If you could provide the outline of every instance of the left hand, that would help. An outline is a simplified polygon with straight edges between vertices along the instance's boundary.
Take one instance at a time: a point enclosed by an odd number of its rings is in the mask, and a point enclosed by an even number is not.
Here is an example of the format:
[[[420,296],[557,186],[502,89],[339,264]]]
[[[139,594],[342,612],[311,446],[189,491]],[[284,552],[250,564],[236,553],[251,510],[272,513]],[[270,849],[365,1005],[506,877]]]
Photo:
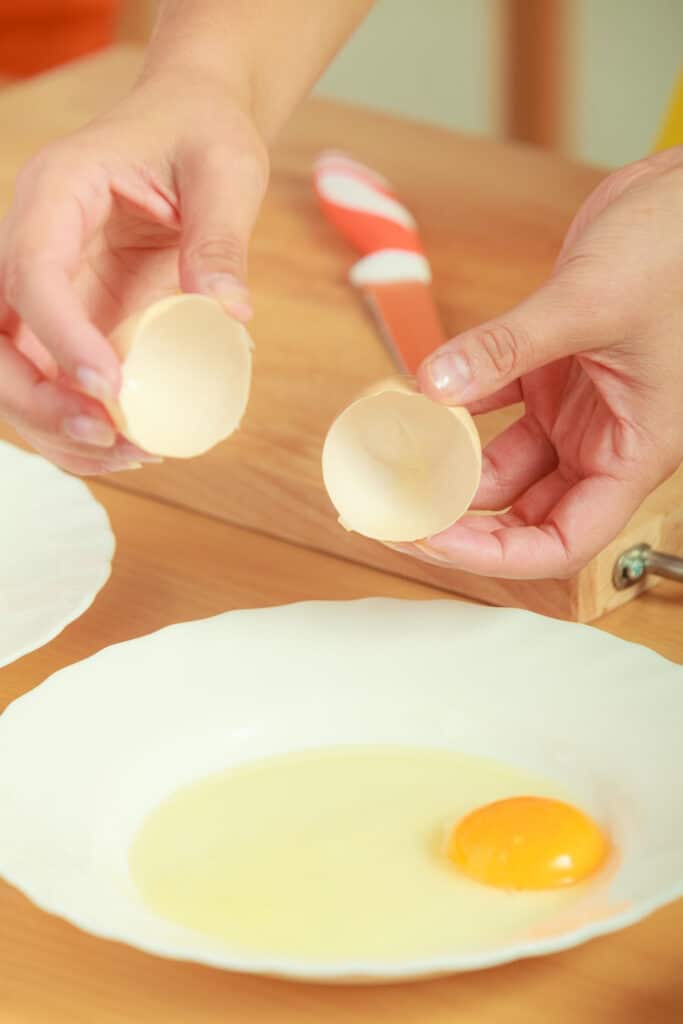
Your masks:
[[[79,131],[50,145],[33,157],[19,175],[14,202],[0,226],[0,414],[42,455],[67,471],[85,475],[111,472],[156,459],[118,435],[105,407],[116,400],[122,380],[119,360],[107,338],[112,329],[128,315],[180,290],[215,296],[236,319],[247,320],[251,313],[246,280],[247,245],[267,179],[268,155],[249,114],[225,89],[222,81],[197,71],[192,75],[167,72],[144,76],[125,99]]]
[[[480,574],[511,578],[561,578],[573,575],[613,539],[649,493],[676,470],[683,456],[683,145],[628,166],[607,178],[586,201],[570,228],[552,276],[536,293],[506,314],[454,338],[425,361],[418,376],[423,391],[438,402],[466,405],[474,414],[524,401],[525,414],[485,448],[481,485],[473,503],[473,509],[510,509],[491,516],[466,516],[449,529],[418,544],[398,545],[399,549],[418,558]]]

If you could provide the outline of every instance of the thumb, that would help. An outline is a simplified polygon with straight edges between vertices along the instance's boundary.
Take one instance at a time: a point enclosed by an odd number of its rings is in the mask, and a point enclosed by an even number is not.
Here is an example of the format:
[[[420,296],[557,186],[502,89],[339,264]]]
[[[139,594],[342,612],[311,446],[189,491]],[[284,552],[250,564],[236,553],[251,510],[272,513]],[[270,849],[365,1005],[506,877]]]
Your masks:
[[[437,350],[423,362],[418,375],[421,388],[431,398],[449,404],[468,404],[491,395],[528,373],[558,359],[594,347],[596,342],[596,322],[582,312],[582,304],[571,300],[559,277],[544,286],[518,306],[496,318],[456,336]]]
[[[241,320],[249,320],[252,310],[246,280],[248,243],[265,189],[268,172],[256,154],[238,153],[227,147],[192,152],[183,160],[178,171],[178,186],[181,212],[180,283],[183,290],[208,295],[221,301],[232,315]]]

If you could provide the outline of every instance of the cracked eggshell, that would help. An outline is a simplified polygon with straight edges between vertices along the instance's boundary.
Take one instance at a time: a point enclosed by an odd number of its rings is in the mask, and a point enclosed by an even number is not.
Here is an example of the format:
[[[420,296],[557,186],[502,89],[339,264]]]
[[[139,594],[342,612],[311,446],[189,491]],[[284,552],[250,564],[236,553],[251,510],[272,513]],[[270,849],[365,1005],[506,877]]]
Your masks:
[[[181,294],[162,299],[127,319],[113,331],[110,340],[122,362],[122,386],[117,401],[107,407],[119,431],[132,442],[153,454],[170,457],[187,458],[202,454],[232,434],[238,427],[247,405],[251,382],[252,342],[244,326],[227,314],[219,302],[208,297],[192,294]]]
[[[345,528],[376,540],[387,542],[410,542],[423,539],[449,527],[466,511],[478,487],[481,474],[481,444],[474,422],[466,409],[438,404],[420,393],[411,378],[392,378],[373,386],[343,411],[330,427],[323,449],[322,467],[325,486]]]

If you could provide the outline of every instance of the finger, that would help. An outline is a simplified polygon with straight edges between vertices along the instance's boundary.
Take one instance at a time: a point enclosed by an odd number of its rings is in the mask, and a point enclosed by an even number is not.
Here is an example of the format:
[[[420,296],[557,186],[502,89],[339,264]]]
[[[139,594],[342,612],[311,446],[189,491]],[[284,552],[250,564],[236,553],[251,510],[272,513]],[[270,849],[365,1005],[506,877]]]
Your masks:
[[[468,411],[473,415],[478,415],[497,410],[522,401],[523,397],[521,384],[519,380],[516,380],[490,395],[486,397],[467,404]]]
[[[545,522],[562,498],[578,480],[568,478],[566,471],[558,467],[541,479],[536,482],[522,495],[514,503],[512,511],[516,521],[524,525],[537,525]]]
[[[507,314],[457,336],[439,349],[424,362],[419,372],[420,387],[429,397],[450,404],[472,405],[506,388],[522,376],[563,357],[595,347],[597,337],[605,341],[595,317],[591,316],[570,297],[561,277],[557,277]]]
[[[16,350],[6,336],[0,335],[0,408],[5,418],[18,430],[77,442],[101,448],[112,448],[116,442],[116,431],[104,410],[96,401],[44,379],[26,358]]]
[[[246,321],[252,314],[246,281],[248,243],[265,189],[266,177],[262,164],[254,156],[232,152],[226,145],[204,151],[187,154],[178,170],[182,225],[181,232],[180,281],[184,290],[210,295],[221,300],[235,317]]]
[[[128,458],[109,456],[99,458],[95,455],[91,456],[64,451],[60,448],[55,448],[39,439],[28,434],[22,435],[35,450],[39,454],[65,471],[81,476],[104,475],[110,473],[141,468],[142,463]]]
[[[77,295],[71,279],[77,269],[89,238],[108,215],[111,199],[107,184],[100,180],[83,180],[69,168],[55,165],[39,172],[33,172],[21,181],[5,238],[0,266],[0,285],[5,300],[21,317],[66,373],[97,399],[112,399],[121,387],[119,362],[110,344],[90,320]]]
[[[553,446],[534,415],[525,414],[490,443],[483,452],[481,482],[472,504],[473,509],[503,509],[510,505],[534,484],[553,470],[557,464],[557,455]]]
[[[119,435],[113,447],[104,447],[89,443],[80,443],[64,436],[60,436],[20,429],[15,427],[18,433],[31,443],[33,447],[47,447],[64,454],[98,461],[107,460],[117,463],[161,463],[163,459],[140,449],[125,438]]]
[[[605,476],[594,476],[583,480],[566,490],[543,522],[536,525],[506,525],[501,517],[468,518],[424,543],[421,547],[430,555],[460,569],[479,574],[503,578],[524,579],[565,578],[576,573],[614,538],[636,509],[643,497],[642,490],[632,483]],[[490,519],[486,525],[482,526],[483,519]]]

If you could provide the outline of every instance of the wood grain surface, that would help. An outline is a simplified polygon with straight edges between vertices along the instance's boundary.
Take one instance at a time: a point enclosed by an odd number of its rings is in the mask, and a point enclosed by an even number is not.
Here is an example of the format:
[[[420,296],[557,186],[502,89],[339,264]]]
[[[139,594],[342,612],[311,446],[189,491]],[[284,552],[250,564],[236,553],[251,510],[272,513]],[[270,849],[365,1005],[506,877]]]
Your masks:
[[[444,596],[439,590],[353,563],[351,559],[376,561],[398,573],[407,571],[402,562],[352,540],[338,530],[320,488],[318,460],[322,426],[367,381],[387,371],[386,359],[370,324],[343,280],[350,256],[328,233],[313,211],[307,179],[309,158],[323,144],[344,145],[389,172],[417,211],[436,262],[438,291],[446,321],[452,331],[508,305],[541,279],[574,206],[598,175],[539,154],[461,139],[343,108],[317,104],[307,107],[295,121],[276,158],[274,189],[257,232],[253,262],[258,315],[254,330],[259,344],[256,389],[245,432],[202,461],[144,469],[124,482],[145,494],[137,495],[115,488],[113,479],[92,488],[109,512],[118,543],[111,580],[88,612],[49,645],[0,671],[0,708],[56,670],[103,647],[172,623],[225,611],[311,598],[347,599],[375,595],[428,599]],[[561,955],[440,981],[354,989],[299,985],[241,976],[156,958],[89,936],[35,908],[20,894],[0,882],[0,1024],[453,1024],[641,1024],[644,1020],[670,1024],[683,1020],[683,902],[678,902],[635,927]],[[121,50],[0,95],[3,153],[0,159],[0,201],[8,201],[14,168],[41,142],[76,125],[118,95],[139,61],[135,51]],[[683,664],[682,597],[676,584],[665,584],[599,620],[599,628],[646,645]],[[566,611],[568,589],[548,598],[552,611]],[[347,561],[308,549],[313,544],[346,555]]]
[[[645,1020],[666,1024],[680,1022],[683,1011],[683,901],[630,929],[561,955],[476,974],[423,983],[355,989],[300,985],[232,975],[202,967],[161,960],[118,944],[95,939],[35,908],[19,893],[0,882],[0,1024],[453,1024],[641,1024]],[[97,484],[93,491],[108,510],[118,542],[112,577],[89,611],[49,645],[0,671],[0,709],[52,672],[108,645],[178,621],[201,617],[237,607],[254,607],[303,599],[348,599],[377,595],[428,600],[445,596],[437,590],[237,528],[215,519]],[[683,663],[679,597],[674,584],[666,584],[603,619],[599,627],[646,644]]]
[[[323,437],[334,416],[368,384],[392,371],[389,359],[370,319],[345,277],[354,256],[317,213],[309,181],[314,154],[326,146],[342,147],[386,173],[416,215],[434,267],[436,295],[448,331],[464,329],[510,306],[541,282],[551,266],[564,231],[581,200],[601,178],[599,172],[528,147],[495,144],[339,104],[311,100],[296,114],[274,153],[271,188],[255,233],[251,254],[251,275],[257,311],[252,330],[257,345],[253,393],[241,433],[198,460],[168,462],[145,473],[117,475],[115,483],[225,520],[490,602],[519,605],[562,617],[586,620],[632,597],[631,592],[616,593],[611,584],[611,567],[624,545],[622,537],[580,575],[568,581],[504,581],[423,565],[341,529],[321,483],[320,454]],[[75,128],[112,102],[132,83],[141,57],[134,47],[122,47],[1,93],[0,102],[3,148],[0,158],[0,207],[10,201],[14,175],[26,158],[46,141]],[[629,537],[683,548],[683,472],[647,500],[629,529]],[[484,440],[499,432],[519,411],[515,409],[478,418]]]
[[[375,561],[397,573],[422,571],[348,537],[337,529],[320,487],[318,460],[323,425],[367,381],[386,372],[387,362],[370,324],[343,279],[350,256],[328,233],[313,210],[308,185],[308,160],[319,146],[344,145],[391,173],[418,213],[437,266],[437,285],[445,319],[452,331],[506,306],[542,278],[573,207],[598,178],[595,173],[522,150],[497,148],[329,105],[309,105],[295,121],[276,158],[274,189],[257,232],[254,261],[259,357],[254,401],[244,433],[203,460],[143,470],[124,481],[141,495],[114,488],[114,478],[92,488],[109,512],[118,543],[111,580],[89,611],[50,644],[0,671],[0,709],[54,671],[109,645],[176,622],[226,611],[306,599],[348,599],[376,595],[420,599],[443,597],[437,589],[353,563],[350,559]],[[673,1024],[683,1016],[682,901],[630,929],[561,955],[476,974],[417,984],[352,989],[300,985],[240,976],[151,957],[124,946],[96,939],[38,910],[14,890],[0,882],[0,1024],[364,1024],[640,1024],[644,1020]],[[109,104],[132,77],[139,58],[134,50],[119,50],[0,95],[4,147],[0,162],[0,201],[8,201],[15,168],[43,141],[81,123],[97,108]],[[680,587],[665,584],[599,620],[599,628],[647,645],[683,663]],[[545,591],[550,611],[567,612],[570,587]],[[346,560],[309,550],[311,544],[348,556]],[[505,194],[498,192],[503,154]]]

